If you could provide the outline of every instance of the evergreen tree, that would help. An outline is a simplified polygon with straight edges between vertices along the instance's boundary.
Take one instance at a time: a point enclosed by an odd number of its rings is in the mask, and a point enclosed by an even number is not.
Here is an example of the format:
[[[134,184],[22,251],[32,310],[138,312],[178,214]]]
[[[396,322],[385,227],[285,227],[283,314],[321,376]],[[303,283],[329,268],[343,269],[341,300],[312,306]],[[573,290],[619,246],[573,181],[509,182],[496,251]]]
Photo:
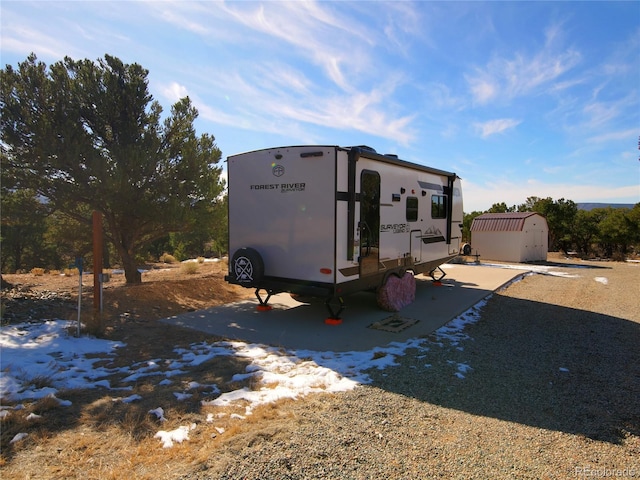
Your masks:
[[[8,64],[0,73],[0,117],[1,140],[5,149],[3,171],[14,177],[16,189],[31,188],[51,207],[91,226],[87,213],[95,209],[103,213],[106,226],[105,234],[123,263],[127,283],[139,283],[141,279],[135,260],[136,253],[145,245],[174,231],[189,231],[205,218],[223,189],[218,163],[222,154],[209,134],[197,136],[193,125],[198,113],[187,96],[172,106],[170,115],[162,121],[162,107],[148,92],[147,71],[137,64],[127,65],[117,58],[107,55],[98,61],[65,59],[48,67],[32,54],[15,69]]]

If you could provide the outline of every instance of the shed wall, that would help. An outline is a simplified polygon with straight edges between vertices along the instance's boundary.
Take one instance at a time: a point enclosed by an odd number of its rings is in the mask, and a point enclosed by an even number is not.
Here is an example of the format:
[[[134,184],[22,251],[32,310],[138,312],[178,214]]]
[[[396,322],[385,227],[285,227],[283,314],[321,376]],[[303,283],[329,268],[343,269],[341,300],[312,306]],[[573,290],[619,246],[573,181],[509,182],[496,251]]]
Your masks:
[[[472,250],[478,253],[482,259],[511,262],[545,261],[547,257],[548,245],[548,227],[545,219],[537,214],[525,219],[521,231],[488,231],[484,230],[472,231]]]
[[[472,250],[480,255],[482,259],[515,262],[520,262],[521,252],[521,244],[520,240],[521,232],[510,232],[500,231],[498,232],[488,231],[473,232],[472,239]]]
[[[521,242],[521,253],[520,257],[522,262],[539,261],[544,261],[547,259],[548,245],[548,227],[545,219],[540,216],[536,215],[527,218],[523,227]]]

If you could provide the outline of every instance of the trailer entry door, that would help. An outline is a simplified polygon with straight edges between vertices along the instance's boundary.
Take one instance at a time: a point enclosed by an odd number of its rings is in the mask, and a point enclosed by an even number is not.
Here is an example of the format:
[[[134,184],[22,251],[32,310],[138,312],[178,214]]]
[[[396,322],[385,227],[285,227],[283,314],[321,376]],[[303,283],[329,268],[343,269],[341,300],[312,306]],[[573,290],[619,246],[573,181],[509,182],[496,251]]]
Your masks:
[[[360,269],[360,275],[363,276],[377,273],[379,269],[380,207],[380,176],[378,172],[367,170],[361,171],[360,214],[360,220],[358,227],[360,230],[360,238],[361,244],[359,261]]]

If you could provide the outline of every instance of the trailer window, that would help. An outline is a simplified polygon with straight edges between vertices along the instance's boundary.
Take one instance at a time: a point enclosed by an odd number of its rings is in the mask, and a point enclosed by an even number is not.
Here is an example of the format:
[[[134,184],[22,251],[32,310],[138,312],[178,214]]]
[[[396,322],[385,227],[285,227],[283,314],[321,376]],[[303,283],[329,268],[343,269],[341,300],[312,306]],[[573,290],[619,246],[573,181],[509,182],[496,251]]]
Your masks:
[[[418,220],[418,197],[406,197],[406,220],[409,222],[413,222]]]
[[[447,197],[443,195],[432,195],[432,218],[446,218],[447,214]]]

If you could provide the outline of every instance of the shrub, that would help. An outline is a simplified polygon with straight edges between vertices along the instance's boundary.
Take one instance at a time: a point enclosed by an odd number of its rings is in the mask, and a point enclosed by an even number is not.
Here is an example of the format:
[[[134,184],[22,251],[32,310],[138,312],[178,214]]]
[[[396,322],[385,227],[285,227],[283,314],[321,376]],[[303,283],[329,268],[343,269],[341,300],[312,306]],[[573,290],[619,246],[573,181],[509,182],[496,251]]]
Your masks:
[[[76,268],[65,268],[63,272],[65,276],[69,277],[79,275],[79,270]]]
[[[165,252],[160,256],[159,261],[163,263],[175,263],[177,262],[176,258],[172,255]]]
[[[201,256],[197,258],[197,262],[200,264],[203,264],[205,262],[205,258]]]
[[[43,268],[35,267],[31,269],[31,273],[36,276],[43,276],[45,272],[45,271]]]
[[[92,312],[91,316],[87,315],[83,318],[82,327],[82,331],[87,334],[96,337],[100,338],[104,333],[104,320],[103,313],[97,312]]]
[[[181,271],[186,274],[194,274],[198,272],[199,268],[199,264],[195,262],[185,262],[187,263],[183,263],[181,267]]]

